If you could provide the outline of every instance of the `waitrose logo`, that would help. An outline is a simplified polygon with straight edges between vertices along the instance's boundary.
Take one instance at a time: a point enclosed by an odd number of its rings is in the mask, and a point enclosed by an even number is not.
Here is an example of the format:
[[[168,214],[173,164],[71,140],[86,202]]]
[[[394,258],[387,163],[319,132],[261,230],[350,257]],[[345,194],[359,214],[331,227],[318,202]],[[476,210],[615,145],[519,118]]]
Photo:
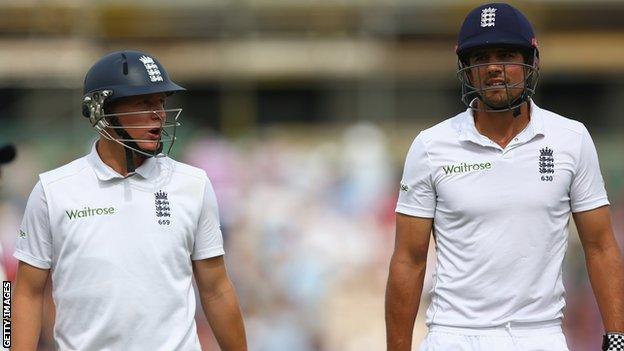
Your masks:
[[[488,170],[492,168],[492,164],[490,162],[484,163],[468,163],[464,162],[459,164],[453,165],[443,165],[442,168],[446,175],[452,174],[463,173],[478,171]]]
[[[114,207],[100,208],[91,208],[86,206],[82,209],[70,210],[66,210],[66,214],[67,214],[70,220],[87,217],[103,215],[110,215],[114,214],[116,210]]]

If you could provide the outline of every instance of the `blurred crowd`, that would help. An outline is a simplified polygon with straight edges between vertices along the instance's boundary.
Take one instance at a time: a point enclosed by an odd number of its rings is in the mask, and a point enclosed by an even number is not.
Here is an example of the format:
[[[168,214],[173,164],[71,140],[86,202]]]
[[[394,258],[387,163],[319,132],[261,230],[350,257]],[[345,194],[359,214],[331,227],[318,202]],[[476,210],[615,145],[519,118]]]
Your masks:
[[[250,136],[229,139],[201,129],[186,136],[186,142],[176,145],[176,158],[205,170],[211,179],[218,199],[229,273],[237,289],[243,310],[251,351],[374,351],[386,349],[383,306],[388,264],[394,243],[394,211],[403,159],[411,140],[397,140],[385,129],[370,123],[360,123],[349,126],[293,132],[286,129],[267,129]],[[565,327],[571,351],[593,350],[598,347],[602,330],[599,314],[589,285],[580,244],[572,227],[565,271],[568,307],[566,313]],[[14,280],[16,263],[12,256],[13,246],[28,193],[36,181],[36,174],[44,170],[38,159],[50,154],[35,146],[24,146],[17,160],[5,169],[4,187],[0,192],[0,239],[3,246],[2,262],[9,279]],[[609,189],[616,231],[620,244],[624,244],[624,189]],[[197,315],[200,338],[205,350],[219,350],[199,305]],[[88,151],[90,142],[78,148],[58,148],[51,163],[58,166]],[[52,350],[51,328],[54,308],[49,301],[46,307],[47,323],[40,344],[40,350]],[[429,298],[424,296],[414,338],[417,344],[426,332],[423,316]],[[406,131],[412,138],[419,130]],[[428,273],[424,291],[430,286]]]

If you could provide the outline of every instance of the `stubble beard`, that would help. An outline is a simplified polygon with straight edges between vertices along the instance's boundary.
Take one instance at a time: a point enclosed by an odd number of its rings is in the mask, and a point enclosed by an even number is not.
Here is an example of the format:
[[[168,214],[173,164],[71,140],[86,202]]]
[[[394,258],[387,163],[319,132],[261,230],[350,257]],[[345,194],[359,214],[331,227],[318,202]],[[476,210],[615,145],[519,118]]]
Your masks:
[[[522,89],[518,87],[505,89],[503,85],[500,89],[482,91],[479,95],[481,100],[488,106],[495,108],[503,108],[507,107],[511,105],[520,97],[522,93]]]

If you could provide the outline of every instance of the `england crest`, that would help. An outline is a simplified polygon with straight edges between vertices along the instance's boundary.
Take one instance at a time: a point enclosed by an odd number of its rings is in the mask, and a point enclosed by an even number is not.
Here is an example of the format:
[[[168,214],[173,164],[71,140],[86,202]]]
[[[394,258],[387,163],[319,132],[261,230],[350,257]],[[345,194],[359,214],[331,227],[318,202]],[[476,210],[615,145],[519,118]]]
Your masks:
[[[543,147],[545,148],[540,149],[540,152],[538,164],[539,173],[541,174],[541,181],[552,181],[554,174],[554,155],[553,150],[548,147]]]
[[[168,194],[161,190],[154,194],[155,196],[155,206],[156,216],[158,219],[158,223],[162,225],[170,225],[170,220],[165,218],[171,218],[171,211],[170,204],[168,198]]]

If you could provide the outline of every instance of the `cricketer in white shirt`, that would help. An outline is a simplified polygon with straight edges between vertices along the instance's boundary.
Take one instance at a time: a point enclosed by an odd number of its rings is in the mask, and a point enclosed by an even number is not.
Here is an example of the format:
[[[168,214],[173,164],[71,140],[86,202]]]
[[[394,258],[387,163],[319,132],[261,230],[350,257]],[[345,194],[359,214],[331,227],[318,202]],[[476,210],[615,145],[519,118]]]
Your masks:
[[[522,322],[561,322],[565,305],[562,277],[562,265],[568,242],[568,225],[571,213],[589,210],[609,204],[600,170],[596,151],[591,138],[583,124],[542,109],[530,101],[531,119],[527,127],[504,149],[476,131],[471,108],[421,133],[415,138],[407,156],[397,208],[397,213],[433,219],[437,258],[430,304],[427,314],[427,324],[460,327],[490,327]]]
[[[194,317],[196,309],[192,284],[193,274],[191,260],[200,260],[224,254],[215,194],[204,171],[168,158],[147,158],[132,177],[122,177],[101,160],[94,145],[90,154],[57,169],[41,174],[29,198],[16,246],[15,258],[38,268],[51,270],[53,296],[56,307],[54,337],[59,350],[200,350]]]

